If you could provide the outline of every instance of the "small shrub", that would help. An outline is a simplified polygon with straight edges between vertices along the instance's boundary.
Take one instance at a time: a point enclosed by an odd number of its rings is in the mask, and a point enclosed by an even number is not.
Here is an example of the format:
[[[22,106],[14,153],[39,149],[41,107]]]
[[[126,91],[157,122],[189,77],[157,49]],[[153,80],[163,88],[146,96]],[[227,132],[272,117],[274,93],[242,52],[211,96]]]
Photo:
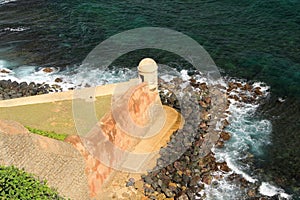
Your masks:
[[[62,141],[69,135],[65,134],[60,134],[56,133],[53,131],[49,132],[51,131],[45,131],[29,127],[25,127],[32,133],[37,134],[48,137],[50,138],[60,140]]]
[[[31,174],[27,173],[22,170],[20,170],[13,166],[5,167],[7,166],[0,166],[0,199],[29,200],[36,199],[47,200],[45,199],[56,200],[61,200],[65,199],[58,195],[57,191],[48,187],[46,181],[40,181]]]

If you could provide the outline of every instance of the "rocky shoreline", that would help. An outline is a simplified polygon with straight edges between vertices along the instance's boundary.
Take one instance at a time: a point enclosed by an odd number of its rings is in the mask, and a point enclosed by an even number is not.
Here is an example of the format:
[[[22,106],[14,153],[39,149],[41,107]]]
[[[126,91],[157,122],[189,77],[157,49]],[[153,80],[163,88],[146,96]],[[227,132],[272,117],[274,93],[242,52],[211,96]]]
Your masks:
[[[28,84],[27,82],[23,82],[19,83],[15,81],[7,80],[0,80],[0,100],[14,99],[15,98],[31,96],[43,94],[46,94],[54,92],[58,92],[62,91],[62,89],[59,85],[53,84],[55,85],[51,85],[43,83],[43,84],[31,82]]]
[[[225,129],[229,124],[227,117],[230,113],[228,109],[231,102],[257,103],[258,100],[263,97],[263,92],[260,87],[255,87],[251,84],[228,80],[226,87],[219,85],[215,88],[210,88],[206,83],[197,81],[193,76],[189,81],[189,86],[185,87],[182,91],[186,92],[197,91],[196,100],[201,111],[200,118],[197,116],[197,109],[193,103],[187,104],[193,106],[188,109],[180,110],[180,104],[185,104],[184,101],[195,100],[190,98],[178,100],[174,91],[178,90],[178,86],[185,82],[178,78],[173,79],[169,84],[161,80],[159,82],[160,96],[163,104],[170,106],[181,112],[185,119],[186,126],[181,130],[176,131],[172,136],[168,145],[160,149],[160,157],[157,161],[157,166],[151,171],[141,176],[143,183],[143,187],[136,188],[142,192],[150,199],[178,199],[182,200],[195,199],[206,199],[205,186],[215,186],[219,184],[218,180],[223,179],[236,183],[246,195],[244,199],[260,199],[258,200],[276,199],[261,195],[258,190],[259,184],[249,182],[240,175],[234,173],[228,166],[226,162],[217,163],[214,154],[211,150],[205,151],[202,147],[205,142],[205,137],[217,136],[217,140],[214,146],[216,148],[222,148],[225,142],[230,139],[231,135]],[[216,91],[221,91],[226,97],[225,109],[221,109],[223,113],[214,109],[212,99]],[[221,122],[220,129],[216,132],[213,128],[217,124],[217,120]],[[134,186],[133,180],[129,180],[130,185]],[[215,122],[216,116],[218,118]],[[217,98],[213,99],[218,101]]]

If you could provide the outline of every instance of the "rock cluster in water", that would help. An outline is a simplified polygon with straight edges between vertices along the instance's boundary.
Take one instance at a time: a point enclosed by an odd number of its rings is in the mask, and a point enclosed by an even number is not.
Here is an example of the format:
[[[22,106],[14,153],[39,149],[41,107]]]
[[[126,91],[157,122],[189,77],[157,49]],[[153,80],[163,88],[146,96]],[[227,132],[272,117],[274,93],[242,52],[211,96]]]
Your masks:
[[[28,84],[27,82],[23,82],[19,83],[15,81],[7,80],[0,80],[0,100],[3,100],[16,98],[30,96],[42,94],[45,94],[53,92],[57,92],[62,91],[62,88],[58,85],[53,85],[36,83],[32,82]]]
[[[189,80],[189,84],[182,88],[181,87],[185,83],[180,79],[175,77],[169,84],[161,80],[159,82],[160,97],[163,104],[170,106],[180,111],[185,120],[185,125],[182,129],[175,132],[171,137],[168,145],[160,149],[160,157],[157,161],[156,167],[151,171],[141,176],[143,183],[143,187],[140,186],[135,188],[142,191],[145,195],[151,199],[177,199],[184,200],[200,198],[198,199],[205,199],[205,195],[202,191],[206,185],[215,185],[219,183],[216,180],[224,178],[222,174],[231,172],[231,174],[228,179],[239,183],[240,187],[247,191],[246,194],[248,199],[270,199],[259,195],[257,186],[246,181],[243,177],[232,172],[226,162],[219,163],[215,160],[213,152],[203,154],[202,146],[206,135],[211,131],[210,126],[214,121],[211,117],[213,111],[212,107],[212,98],[207,84],[198,82],[193,78]],[[228,87],[218,86],[227,97],[226,108],[228,108],[230,103],[230,98],[238,102],[253,103],[263,94],[260,87],[254,87],[248,83],[244,84],[236,82],[229,82]],[[221,129],[218,133],[218,139],[215,145],[216,148],[222,148],[225,142],[230,139],[231,135],[223,129],[230,124],[226,118],[221,121]],[[186,95],[180,96],[180,93],[189,93],[196,90],[192,96]],[[131,181],[129,181],[127,187],[135,184]],[[226,109],[224,113],[231,114]],[[219,174],[213,172],[221,172]]]
[[[160,80],[160,94],[162,103],[178,109],[184,117],[185,121],[185,126],[173,134],[168,145],[160,150],[161,157],[157,160],[157,165],[155,169],[147,174],[142,176],[144,183],[144,191],[145,195],[152,199],[178,198],[179,199],[195,199],[197,194],[204,188],[204,184],[211,184],[212,178],[211,171],[220,168],[227,171],[229,169],[226,163],[216,163],[212,152],[204,156],[201,147],[209,126],[210,116],[209,112],[211,104],[211,99],[206,83],[198,83],[192,78],[190,84],[181,89],[183,82],[180,78],[176,78],[168,84]],[[193,92],[196,87],[200,90],[197,92]],[[229,133],[224,138],[229,139]],[[180,92],[185,94],[180,96]]]

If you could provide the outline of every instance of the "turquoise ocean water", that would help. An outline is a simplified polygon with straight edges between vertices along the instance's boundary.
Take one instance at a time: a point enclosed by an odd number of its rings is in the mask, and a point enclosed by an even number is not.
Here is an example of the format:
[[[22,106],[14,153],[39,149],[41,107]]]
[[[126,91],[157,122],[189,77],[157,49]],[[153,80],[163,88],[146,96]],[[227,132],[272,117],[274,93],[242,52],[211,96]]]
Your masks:
[[[222,72],[223,75],[253,81],[261,81],[270,86],[270,96],[257,109],[255,113],[247,116],[247,121],[243,121],[238,125],[246,128],[247,124],[263,128],[253,129],[254,133],[263,135],[264,131],[270,131],[268,137],[263,136],[263,147],[256,148],[254,143],[249,151],[255,155],[255,168],[263,171],[263,179],[283,188],[288,194],[294,194],[295,200],[300,193],[300,68],[300,0],[232,0],[166,1],[150,0],[116,1],[42,0],[0,0],[0,68],[6,68],[18,71],[22,77],[19,66],[34,66],[35,68],[49,66],[58,68],[62,71],[75,69],[90,51],[102,41],[113,35],[129,29],[141,27],[164,27],[179,31],[193,38],[206,49]],[[151,56],[160,63],[181,69],[189,68],[189,65],[177,56],[157,50],[140,50],[123,56],[113,64],[118,67],[135,67],[140,59],[146,56]],[[276,100],[280,97],[284,98],[286,102],[280,103]],[[243,133],[247,134],[248,129],[241,129]],[[270,125],[265,120],[271,123],[272,128],[264,128]]]

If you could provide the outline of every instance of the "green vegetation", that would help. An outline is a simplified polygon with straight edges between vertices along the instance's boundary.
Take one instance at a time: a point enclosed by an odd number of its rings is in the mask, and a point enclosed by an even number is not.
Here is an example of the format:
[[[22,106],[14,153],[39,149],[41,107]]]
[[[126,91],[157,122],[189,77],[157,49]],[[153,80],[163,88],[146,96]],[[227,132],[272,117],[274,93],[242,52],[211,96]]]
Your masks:
[[[0,199],[12,199],[17,200],[15,199],[25,200],[40,199],[42,200],[55,199],[63,200],[63,198],[58,195],[57,191],[48,187],[46,181],[41,181],[37,179],[33,175],[20,170],[13,166],[8,167],[0,166]]]
[[[51,131],[45,131],[33,128],[31,128],[27,126],[25,127],[32,133],[37,134],[48,137],[50,138],[59,140],[64,141],[64,139],[69,135],[65,134],[60,134],[56,133],[53,131],[49,132]]]

